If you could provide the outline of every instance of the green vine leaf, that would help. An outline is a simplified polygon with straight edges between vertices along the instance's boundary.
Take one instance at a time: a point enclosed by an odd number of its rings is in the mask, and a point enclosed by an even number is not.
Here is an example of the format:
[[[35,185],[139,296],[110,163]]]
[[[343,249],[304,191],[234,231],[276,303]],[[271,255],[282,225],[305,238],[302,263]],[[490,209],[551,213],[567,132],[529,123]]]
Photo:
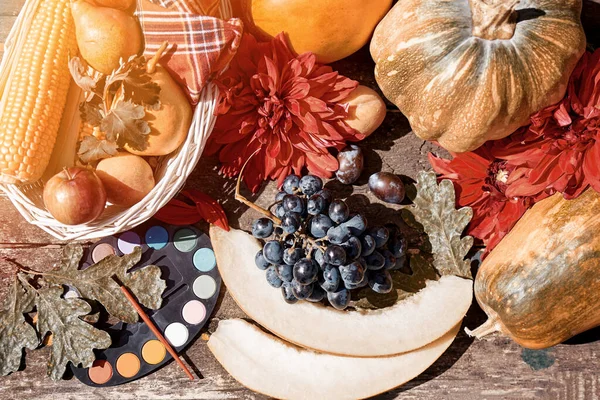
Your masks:
[[[61,297],[64,290],[59,286],[52,286],[37,290],[36,304],[38,313],[37,327],[42,336],[52,332],[53,338],[50,359],[48,365],[48,375],[54,380],[60,380],[64,374],[68,361],[77,366],[81,365],[85,368],[90,367],[96,358],[92,349],[107,349],[111,344],[111,338],[108,333],[98,329],[79,318],[91,313],[91,306],[84,300],[75,298],[67,299]]]
[[[44,274],[45,280],[51,284],[60,285],[68,284],[76,289],[82,298],[98,301],[104,306],[109,314],[127,323],[134,323],[138,321],[138,314],[121,291],[120,286],[114,281],[113,276],[117,277],[134,295],[141,304],[151,309],[159,309],[162,303],[162,294],[166,287],[166,282],[161,279],[161,271],[159,267],[150,265],[128,274],[128,270],[135,266],[141,259],[142,251],[139,246],[131,253],[121,257],[114,255],[108,257],[84,270],[79,270],[80,261],[83,255],[83,250],[80,245],[70,244],[64,247],[61,263],[58,269]]]
[[[23,314],[32,311],[35,303],[35,292],[27,289],[29,287],[23,285],[19,277],[15,277],[2,311],[0,311],[0,373],[2,377],[18,370],[20,365],[23,354],[23,348],[34,349],[38,346],[40,342],[34,327],[27,323]]]
[[[469,236],[461,237],[464,230],[472,218],[473,214],[471,207],[466,207],[456,210],[455,206],[456,202],[454,187],[451,181],[445,180],[438,184],[436,174],[432,172],[421,171],[418,176],[416,186],[417,192],[412,205],[408,209],[413,215],[416,221],[422,225],[430,240],[436,270],[442,275],[455,275],[465,278],[472,279],[470,261],[465,258],[473,244],[473,238]]]

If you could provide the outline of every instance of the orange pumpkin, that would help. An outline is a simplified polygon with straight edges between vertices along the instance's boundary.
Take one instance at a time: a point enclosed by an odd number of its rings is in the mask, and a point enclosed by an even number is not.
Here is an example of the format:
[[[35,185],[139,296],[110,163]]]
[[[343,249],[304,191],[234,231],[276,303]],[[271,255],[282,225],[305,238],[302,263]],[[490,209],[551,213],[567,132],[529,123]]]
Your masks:
[[[284,31],[287,35],[292,48],[298,55],[308,51],[315,53],[319,62],[324,63],[330,63],[346,57],[357,51],[368,42],[377,24],[385,15],[391,6],[392,0],[237,0],[233,0],[234,14],[243,20],[247,31],[251,33],[260,39],[267,40]]]

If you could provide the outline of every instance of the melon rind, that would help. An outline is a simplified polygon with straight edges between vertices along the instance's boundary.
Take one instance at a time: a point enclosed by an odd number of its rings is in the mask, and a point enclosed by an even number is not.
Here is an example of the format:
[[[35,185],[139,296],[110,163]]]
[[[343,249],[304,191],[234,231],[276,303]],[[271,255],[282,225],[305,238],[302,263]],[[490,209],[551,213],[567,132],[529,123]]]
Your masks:
[[[353,399],[366,398],[388,391],[405,383],[422,373],[442,355],[453,341],[461,325],[457,325],[440,338],[426,346],[408,353],[386,357],[364,358],[347,357],[321,353],[297,347],[265,332],[244,320],[221,320],[217,329],[208,342],[208,347],[230,375],[245,386],[255,391],[275,398],[299,400],[307,399]]]

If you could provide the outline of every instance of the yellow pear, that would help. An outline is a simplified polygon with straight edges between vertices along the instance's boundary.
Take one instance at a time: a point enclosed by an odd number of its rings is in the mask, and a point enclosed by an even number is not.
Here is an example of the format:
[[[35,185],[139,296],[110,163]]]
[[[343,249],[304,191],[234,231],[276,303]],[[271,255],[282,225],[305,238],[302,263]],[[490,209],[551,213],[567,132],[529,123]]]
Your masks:
[[[188,134],[192,119],[193,113],[190,103],[183,90],[164,67],[157,63],[167,44],[163,44],[156,56],[147,63],[147,70],[151,75],[153,82],[157,83],[161,89],[160,94],[160,107],[157,111],[146,107],[146,114],[144,118],[148,123],[151,129],[148,139],[147,147],[142,150],[136,150],[125,144],[125,149],[130,153],[142,156],[159,156],[169,154],[176,150],[185,140]]]
[[[98,7],[82,0],[78,0],[72,3],[72,13],[75,24],[77,41],[81,55],[88,64],[96,70],[105,74],[109,74],[118,67],[120,58],[126,60],[132,55],[140,53],[143,48],[143,37],[140,25],[132,16],[123,11],[106,7]]]
[[[135,9],[136,0],[87,0],[91,3],[96,6],[103,7],[107,7],[121,10],[131,12],[133,12]]]

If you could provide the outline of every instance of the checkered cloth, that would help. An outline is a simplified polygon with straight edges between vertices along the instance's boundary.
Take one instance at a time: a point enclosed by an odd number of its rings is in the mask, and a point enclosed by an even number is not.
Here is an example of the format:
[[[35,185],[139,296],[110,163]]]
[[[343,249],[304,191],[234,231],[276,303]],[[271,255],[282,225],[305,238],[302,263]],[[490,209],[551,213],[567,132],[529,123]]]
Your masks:
[[[193,104],[198,103],[203,87],[212,77],[225,69],[237,51],[242,35],[242,22],[238,19],[232,19],[225,21],[219,18],[220,0],[150,0],[155,4],[165,8],[159,9],[145,5],[145,0],[138,0],[136,15],[139,19],[143,30],[146,44],[144,54],[148,57],[152,57],[164,41],[168,41],[169,45],[160,62],[182,86],[187,87],[190,100]]]

